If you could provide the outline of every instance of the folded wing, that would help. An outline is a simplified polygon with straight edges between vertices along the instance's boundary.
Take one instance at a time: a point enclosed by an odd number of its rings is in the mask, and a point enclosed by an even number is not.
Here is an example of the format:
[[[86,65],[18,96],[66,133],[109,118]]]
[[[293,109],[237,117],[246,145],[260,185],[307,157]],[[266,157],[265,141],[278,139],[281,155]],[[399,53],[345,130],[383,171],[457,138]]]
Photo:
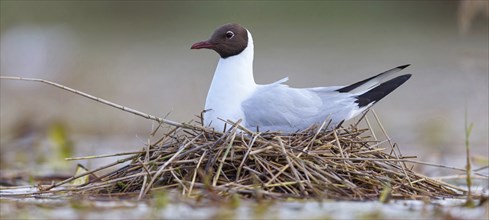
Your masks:
[[[409,79],[412,75],[408,74],[402,75],[387,81],[383,82],[384,79],[405,68],[410,65],[404,65],[389,70],[359,82],[346,86],[321,87],[301,89],[297,88],[291,88],[286,85],[280,84],[283,81],[266,85],[260,85],[253,95],[243,102],[241,106],[245,116],[245,126],[252,129],[257,127],[261,131],[278,131],[276,130],[291,132],[304,129],[314,124],[319,124],[326,120],[332,120],[332,126],[345,120],[349,120],[367,109],[397,88]]]

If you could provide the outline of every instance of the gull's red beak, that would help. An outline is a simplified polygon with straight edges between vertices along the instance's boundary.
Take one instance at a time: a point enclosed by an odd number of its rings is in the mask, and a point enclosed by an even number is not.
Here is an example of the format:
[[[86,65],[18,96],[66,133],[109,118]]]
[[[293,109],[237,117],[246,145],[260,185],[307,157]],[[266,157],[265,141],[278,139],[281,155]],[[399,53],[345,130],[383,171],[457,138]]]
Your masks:
[[[214,46],[214,44],[209,42],[210,41],[201,41],[203,42],[198,42],[192,45],[191,48],[192,49],[201,49],[203,48],[208,49]]]

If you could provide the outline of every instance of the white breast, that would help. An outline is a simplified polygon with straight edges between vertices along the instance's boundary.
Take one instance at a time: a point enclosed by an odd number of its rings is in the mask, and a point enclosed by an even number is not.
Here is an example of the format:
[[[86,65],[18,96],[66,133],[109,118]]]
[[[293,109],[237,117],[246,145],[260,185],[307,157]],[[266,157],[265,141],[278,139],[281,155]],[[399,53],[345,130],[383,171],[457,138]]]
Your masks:
[[[204,122],[206,126],[209,125],[219,131],[223,131],[225,123],[219,119],[237,121],[241,119],[245,120],[243,111],[241,107],[242,102],[248,98],[255,90],[257,86],[253,77],[253,41],[250,33],[248,31],[248,46],[244,51],[237,55],[226,58],[221,58],[218,63],[207,97],[205,106],[205,110],[209,110],[204,115]]]

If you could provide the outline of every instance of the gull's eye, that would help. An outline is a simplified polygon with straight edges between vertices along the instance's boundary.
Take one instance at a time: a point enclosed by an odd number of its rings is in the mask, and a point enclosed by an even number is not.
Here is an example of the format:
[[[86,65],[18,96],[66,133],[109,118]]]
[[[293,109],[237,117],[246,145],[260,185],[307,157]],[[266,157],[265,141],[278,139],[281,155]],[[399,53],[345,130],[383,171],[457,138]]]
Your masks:
[[[231,31],[227,31],[225,35],[227,39],[229,39],[233,38],[235,34]]]

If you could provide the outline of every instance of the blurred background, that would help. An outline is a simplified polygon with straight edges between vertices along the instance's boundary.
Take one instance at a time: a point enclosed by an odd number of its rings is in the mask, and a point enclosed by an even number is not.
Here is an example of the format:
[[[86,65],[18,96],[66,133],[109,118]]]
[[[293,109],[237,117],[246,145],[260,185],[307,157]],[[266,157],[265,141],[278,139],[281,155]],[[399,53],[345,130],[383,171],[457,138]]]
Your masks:
[[[252,32],[255,44],[255,80],[259,83],[269,83],[287,76],[291,77],[288,84],[295,87],[312,87],[350,84],[403,64],[413,64],[402,72],[414,74],[409,81],[374,107],[390,136],[400,147],[404,155],[417,155],[421,160],[464,168],[465,162],[465,112],[469,122],[475,123],[470,139],[473,155],[488,156],[488,78],[489,72],[488,1],[343,1],[311,2],[271,1],[267,2],[129,1],[0,1],[1,75],[41,78],[59,83],[143,112],[177,121],[190,121],[203,110],[206,95],[219,57],[212,51],[197,51],[188,49],[193,43],[207,39],[217,26],[227,23],[240,23]],[[3,174],[10,170],[25,170],[31,172],[71,171],[76,162],[64,162],[63,157],[81,156],[139,150],[146,142],[153,125],[151,121],[104,105],[50,86],[38,83],[0,80],[0,163]],[[90,168],[105,160],[80,161]]]

